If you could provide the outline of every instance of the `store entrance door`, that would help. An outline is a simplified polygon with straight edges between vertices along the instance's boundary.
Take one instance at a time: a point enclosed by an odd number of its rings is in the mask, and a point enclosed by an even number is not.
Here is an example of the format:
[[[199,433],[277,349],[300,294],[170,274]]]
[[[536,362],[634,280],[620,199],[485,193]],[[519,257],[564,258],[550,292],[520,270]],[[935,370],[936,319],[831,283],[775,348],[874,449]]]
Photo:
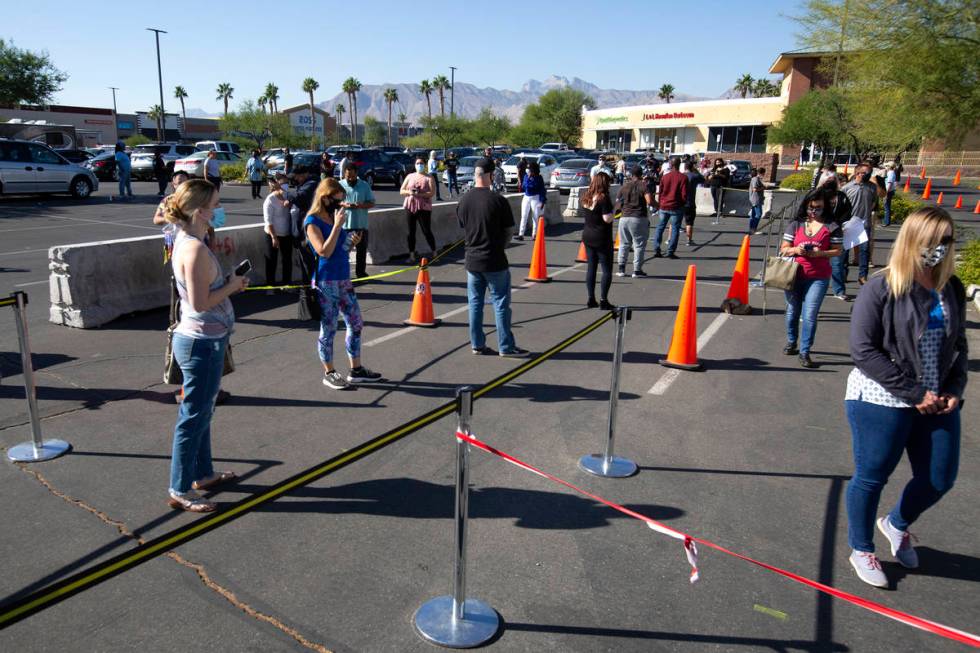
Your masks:
[[[661,137],[658,142],[658,150],[666,154],[670,154],[672,150],[673,140],[671,137]]]

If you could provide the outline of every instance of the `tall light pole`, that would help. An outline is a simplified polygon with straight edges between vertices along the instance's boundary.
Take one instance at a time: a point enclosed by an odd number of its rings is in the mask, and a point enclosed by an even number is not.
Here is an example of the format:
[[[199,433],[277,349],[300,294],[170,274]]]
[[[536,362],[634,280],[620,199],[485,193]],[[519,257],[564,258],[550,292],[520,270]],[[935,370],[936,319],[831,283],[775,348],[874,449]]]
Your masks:
[[[455,71],[457,68],[453,66],[450,66],[451,74],[451,82],[450,86],[451,98],[451,116],[455,117],[454,116],[454,93],[455,89],[454,76]]]
[[[164,98],[162,82],[162,72],[160,55],[159,36],[160,33],[167,33],[166,31],[153,28],[146,28],[147,30],[155,33],[156,47],[158,70],[159,91],[160,103],[160,133],[165,138],[165,121]]]
[[[116,137],[117,143],[119,139],[118,128],[118,117],[116,101],[116,90],[119,90],[118,87],[107,87],[112,90],[113,104],[113,126],[117,132]]]

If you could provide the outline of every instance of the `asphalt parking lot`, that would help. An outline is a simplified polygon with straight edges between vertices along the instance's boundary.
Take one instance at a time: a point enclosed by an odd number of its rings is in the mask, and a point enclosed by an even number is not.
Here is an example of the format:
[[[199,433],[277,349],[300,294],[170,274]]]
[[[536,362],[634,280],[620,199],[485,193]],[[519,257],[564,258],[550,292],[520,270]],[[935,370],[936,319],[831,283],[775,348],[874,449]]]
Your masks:
[[[746,219],[726,217],[718,227],[699,217],[696,248],[679,248],[680,260],[649,261],[646,279],[616,278],[610,300],[637,308],[627,327],[616,452],[639,463],[640,474],[627,480],[597,479],[577,470],[577,459],[601,449],[607,410],[613,327],[605,325],[474,403],[473,433],[488,443],[615,502],[728,548],[892,607],[972,632],[980,631],[980,528],[975,517],[980,475],[977,430],[965,426],[958,485],[915,526],[922,567],[908,573],[881,552],[893,587],[879,592],[859,582],[848,565],[843,491],[851,472],[850,436],[843,414],[849,306],[829,296],[823,304],[811,371],[783,354],[783,302],[779,293],[751,290],[752,316],[719,317]],[[2,650],[434,651],[414,633],[411,616],[423,601],[451,590],[454,420],[448,416],[139,566],[0,631]],[[477,450],[472,453],[469,593],[495,607],[505,624],[488,651],[954,651],[961,646],[862,610],[710,549],[702,548],[700,582],[691,586],[681,544],[577,494]],[[5,566],[0,593],[9,602],[196,520],[165,507],[165,492],[174,417],[172,388],[160,382],[166,310],[150,311],[87,332],[48,324],[41,283],[31,293],[31,331],[44,433],[73,443],[71,455],[32,467],[0,463]],[[390,383],[340,394],[320,386],[314,324],[297,321],[293,296],[254,294],[236,298],[235,371],[223,384],[234,396],[214,417],[214,449],[218,467],[236,470],[241,480],[214,496],[225,508],[443,405],[461,384],[480,386],[518,367],[522,362],[469,354],[463,266],[455,253],[431,268],[435,313],[444,320],[435,330],[403,328],[415,282],[411,273],[358,289],[365,318],[364,363],[386,374]],[[155,197],[120,206],[98,198],[82,207],[60,200],[0,200],[1,268],[6,291],[44,279],[47,246],[148,233]],[[547,231],[551,284],[523,284],[532,248],[530,241],[508,248],[515,285],[513,304],[516,341],[538,355],[601,317],[584,306],[583,265],[573,263],[582,223],[574,219]],[[700,353],[706,372],[669,375],[656,362],[666,351],[685,274],[689,264],[697,265]],[[0,442],[6,448],[29,437],[16,341],[9,310],[0,313]],[[230,225],[255,222],[259,209],[243,187],[224,194]],[[963,407],[964,426],[980,418],[975,378]],[[903,464],[883,496],[883,507],[894,501],[909,471]],[[882,264],[896,230],[879,229],[875,262]],[[760,270],[765,237],[752,238],[752,274]],[[968,338],[976,353],[980,315],[970,308]],[[955,217],[970,230],[975,221],[966,210]]]

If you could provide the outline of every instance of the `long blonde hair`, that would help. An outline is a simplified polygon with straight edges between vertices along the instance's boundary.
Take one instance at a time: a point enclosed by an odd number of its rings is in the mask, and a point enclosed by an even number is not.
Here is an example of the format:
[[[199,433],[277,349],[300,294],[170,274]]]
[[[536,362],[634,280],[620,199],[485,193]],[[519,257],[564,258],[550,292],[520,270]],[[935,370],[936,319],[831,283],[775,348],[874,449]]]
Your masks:
[[[888,265],[882,272],[886,277],[891,293],[896,298],[909,292],[916,274],[925,269],[922,259],[922,250],[934,248],[939,245],[947,229],[953,231],[954,223],[946,211],[937,207],[927,207],[916,210],[905,219],[891,252]],[[955,265],[955,244],[951,244],[943,261],[931,269],[932,278],[937,290],[941,290],[953,274]]]
[[[320,182],[315,192],[314,198],[309,210],[308,215],[322,213],[329,214],[328,202],[333,194],[346,192],[339,182],[332,177],[328,177]]]
[[[191,179],[180,185],[174,193],[166,199],[163,217],[167,222],[183,226],[189,225],[192,220],[193,213],[197,210],[208,206],[217,190],[211,182],[200,179]]]

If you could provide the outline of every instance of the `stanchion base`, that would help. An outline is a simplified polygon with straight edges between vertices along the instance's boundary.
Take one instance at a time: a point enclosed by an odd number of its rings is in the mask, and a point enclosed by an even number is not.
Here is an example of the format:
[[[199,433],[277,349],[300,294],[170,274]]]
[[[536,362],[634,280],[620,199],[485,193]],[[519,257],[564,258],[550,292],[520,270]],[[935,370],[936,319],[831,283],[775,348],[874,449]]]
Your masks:
[[[464,603],[464,618],[460,620],[453,619],[453,600],[451,596],[446,595],[431,599],[425,603],[416,611],[413,621],[418,634],[424,639],[432,643],[449,648],[471,648],[481,645],[493,637],[498,631],[500,624],[499,616],[489,605],[476,599],[466,599]]]
[[[607,466],[603,454],[590,454],[582,457],[579,461],[579,466],[582,470],[594,475],[613,478],[623,478],[631,476],[637,473],[638,469],[637,465],[631,460],[614,456],[610,460]]]
[[[32,441],[25,442],[12,447],[8,451],[8,458],[14,462],[39,462],[54,459],[66,453],[71,449],[71,445],[66,441],[55,439],[47,439],[42,441],[42,446],[36,450]]]

